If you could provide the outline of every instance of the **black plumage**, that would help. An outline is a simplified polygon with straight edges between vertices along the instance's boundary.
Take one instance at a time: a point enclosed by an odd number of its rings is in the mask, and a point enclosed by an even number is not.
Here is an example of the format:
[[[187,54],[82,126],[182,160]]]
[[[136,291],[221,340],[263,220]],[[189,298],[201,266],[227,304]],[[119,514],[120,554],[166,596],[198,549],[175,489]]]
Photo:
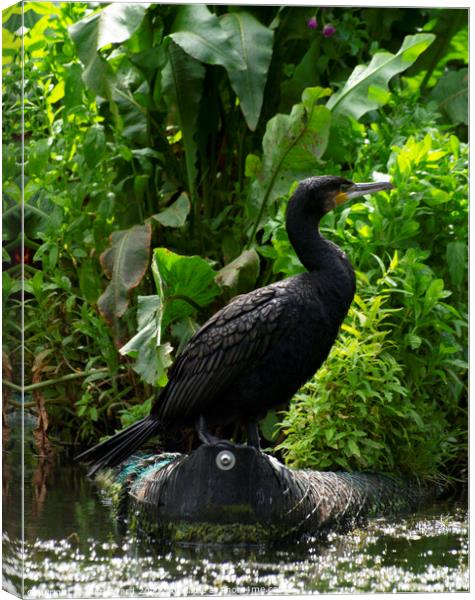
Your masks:
[[[343,251],[319,233],[318,224],[324,214],[346,199],[393,187],[388,183],[357,184],[340,177],[312,177],[301,182],[288,204],[286,224],[290,241],[307,272],[286,279],[237,297],[208,320],[190,340],[169,371],[169,381],[154,404],[149,415],[128,428],[77,457],[93,464],[92,473],[102,467],[116,465],[136,450],[148,439],[161,431],[195,425],[202,441],[209,442],[214,440],[205,427],[209,425],[223,425],[239,421],[248,425],[248,441],[258,447],[259,441],[256,423],[270,408],[287,403],[303,383],[309,379],[326,359],[353,298],[355,290],[355,275],[350,263]]]

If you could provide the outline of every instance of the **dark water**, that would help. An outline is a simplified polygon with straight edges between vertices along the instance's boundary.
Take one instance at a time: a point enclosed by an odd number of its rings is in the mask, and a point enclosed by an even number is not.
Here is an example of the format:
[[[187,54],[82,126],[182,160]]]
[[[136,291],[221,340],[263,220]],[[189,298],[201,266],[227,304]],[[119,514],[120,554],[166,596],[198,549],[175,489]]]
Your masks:
[[[345,535],[332,535],[324,542],[315,539],[278,549],[253,547],[217,546],[172,547],[148,542],[118,532],[106,498],[85,478],[84,470],[69,463],[52,465],[39,461],[27,447],[25,459],[25,473],[28,484],[25,489],[24,595],[33,598],[52,598],[252,594],[348,593],[365,592],[441,592],[468,591],[468,536],[467,509],[455,504],[434,504],[417,513],[397,518],[371,520],[368,526]],[[20,458],[19,444],[12,443],[5,457],[4,472],[4,590],[19,593],[22,588],[20,560],[21,516],[20,472],[16,465]]]

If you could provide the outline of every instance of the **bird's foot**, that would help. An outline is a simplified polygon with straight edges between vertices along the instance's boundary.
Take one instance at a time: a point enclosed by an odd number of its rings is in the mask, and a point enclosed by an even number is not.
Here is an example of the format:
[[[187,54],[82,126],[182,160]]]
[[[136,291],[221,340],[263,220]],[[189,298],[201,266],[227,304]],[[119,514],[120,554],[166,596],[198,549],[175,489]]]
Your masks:
[[[220,438],[212,434],[208,431],[204,417],[201,415],[197,420],[195,425],[198,436],[201,442],[206,445],[217,445],[231,447],[241,446],[243,444],[237,444],[225,439]],[[257,423],[255,421],[251,421],[246,424],[247,438],[247,446],[255,448],[258,452],[262,452],[260,441],[259,431]]]
[[[197,420],[195,425],[198,436],[201,442],[207,445],[214,445],[220,442],[225,441],[213,435],[208,431],[204,417],[201,415]]]

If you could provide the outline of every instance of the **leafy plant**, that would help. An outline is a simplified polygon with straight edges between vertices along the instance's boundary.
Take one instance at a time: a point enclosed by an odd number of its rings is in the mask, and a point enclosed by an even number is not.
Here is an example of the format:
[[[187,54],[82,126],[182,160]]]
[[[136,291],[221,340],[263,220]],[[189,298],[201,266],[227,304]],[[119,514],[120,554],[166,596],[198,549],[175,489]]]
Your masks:
[[[148,267],[151,235],[151,229],[149,225],[137,225],[127,230],[113,232],[111,236],[111,246],[101,255],[100,259],[104,270],[111,281],[98,299],[98,308],[106,320],[112,325],[118,319],[123,316],[128,306],[128,298],[132,289],[138,286]]]
[[[332,96],[326,105],[335,116],[342,115],[348,115],[358,120],[366,113],[385,104],[389,98],[388,81],[397,74],[408,69],[417,59],[421,53],[425,51],[436,37],[430,34],[418,34],[406,37],[398,52],[394,55],[388,52],[377,52],[367,66],[361,65],[355,69],[341,90]]]
[[[407,272],[416,255],[410,250],[401,262],[394,256],[389,267],[377,278],[376,271],[372,277],[360,276],[363,296],[357,295],[341,333],[325,364],[296,397],[295,402],[281,423],[287,438],[279,447],[292,465],[326,469],[402,471],[427,477],[435,475],[442,465],[446,465],[456,457],[462,434],[460,426],[463,420],[463,413],[447,395],[447,374],[457,381],[465,371],[466,365],[450,355],[457,350],[440,341],[437,350],[432,344],[428,322],[424,320],[433,310],[443,315],[445,306],[442,300],[448,294],[440,287],[440,280],[433,279],[421,297],[410,291],[409,281],[415,282]],[[419,314],[418,322],[410,325],[413,309]],[[391,301],[395,297],[404,298],[403,305]],[[450,321],[446,313],[445,322],[448,330]],[[451,434],[446,432],[450,422]]]
[[[325,364],[313,379],[297,395],[295,404],[281,423],[287,437],[279,447],[284,450],[287,459],[292,465],[324,469],[338,468],[346,470],[377,469],[385,471],[391,471],[405,462],[393,455],[401,448],[400,439],[406,434],[407,428],[412,429],[415,410],[411,402],[409,390],[401,382],[402,368],[391,353],[390,330],[384,321],[394,315],[391,310],[384,307],[387,298],[382,295],[375,295],[368,302],[357,296],[341,335]],[[407,463],[408,471],[415,465]]]
[[[468,36],[466,10],[191,5],[50,3],[26,2],[22,12],[12,8],[4,18],[4,250],[5,348],[15,373],[22,357],[15,321],[21,306],[19,273],[25,271],[26,377],[36,401],[27,407],[41,417],[38,438],[46,449],[48,437],[70,443],[89,443],[114,428],[142,417],[165,379],[169,363],[205,319],[231,296],[302,270],[285,234],[285,202],[298,180],[311,174],[343,174],[358,181],[389,175],[397,189],[391,196],[381,194],[327,216],[320,226],[326,235],[344,247],[358,271],[359,298],[342,334],[349,347],[337,346],[331,364],[355,398],[356,430],[365,433],[364,397],[371,409],[366,418],[380,430],[362,437],[343,419],[337,442],[323,429],[335,427],[328,419],[320,434],[304,422],[306,401],[327,415],[331,384],[330,362],[321,373],[322,396],[313,380],[287,416],[290,436],[284,443],[289,459],[304,465],[325,456],[336,465],[375,465],[429,472],[427,456],[433,451],[433,472],[443,468],[454,454],[464,455],[467,319],[467,155],[464,107]],[[386,385],[353,374],[353,361],[370,378],[376,373]],[[22,182],[25,220],[24,249],[20,235]],[[22,92],[25,98],[24,139],[20,125]],[[376,420],[377,403],[388,418]],[[449,108],[442,96],[455,93]],[[396,403],[403,416],[389,414]],[[430,410],[434,415],[432,429],[427,429]],[[21,157],[21,141],[25,143],[25,164]],[[149,251],[156,247],[149,270]]]
[[[203,259],[197,256],[187,257],[178,255],[165,248],[154,249],[152,271],[158,295],[138,296],[138,333],[120,349],[121,353],[137,359],[134,368],[148,383],[161,387],[167,383],[166,370],[172,363],[170,355],[173,349],[169,342],[161,343],[170,325],[175,324],[174,332],[179,332],[181,340],[189,338],[196,327],[190,319],[196,312],[210,303],[219,293],[219,287],[214,283],[215,272]]]
[[[363,202],[348,205],[339,213],[330,213],[320,225],[324,233],[344,247],[357,269],[359,302],[369,311],[369,303],[384,297],[381,319],[386,311],[397,310],[392,318],[364,336],[360,330],[364,317],[358,317],[352,308],[334,352],[310,384],[304,388],[284,420],[282,427],[289,435],[281,447],[290,462],[303,466],[369,468],[390,468],[429,474],[456,460],[457,448],[465,443],[465,423],[467,322],[466,316],[467,266],[465,253],[467,246],[467,162],[466,147],[450,134],[442,134],[433,127],[414,136],[411,122],[405,143],[394,144],[383,169],[388,168],[396,190],[390,195],[381,193]],[[369,413],[367,423],[370,431],[385,437],[384,449],[371,453],[366,450],[359,456],[346,448],[342,454],[334,451],[342,448],[351,437],[347,430],[355,426],[353,413],[346,429],[332,410],[332,403],[342,407],[369,400],[381,380],[385,389],[391,389],[387,374],[406,391],[399,396],[404,430],[395,428],[392,441],[388,437],[389,421],[373,422]],[[302,268],[289,243],[284,224],[285,205],[281,205],[274,219],[266,223],[260,253],[273,262],[273,271],[289,275],[300,272]],[[337,447],[325,442],[325,433],[330,421],[314,419],[306,421],[306,415],[316,407],[334,418],[333,427],[342,434]],[[355,365],[355,371],[363,374],[353,389],[350,384],[356,375],[349,372],[353,364],[346,355],[350,348],[363,361]],[[372,178],[367,166],[372,163],[363,152],[360,170],[356,167],[355,180]],[[371,385],[371,391],[364,391],[367,369],[382,369]],[[381,346],[372,346],[373,334],[386,340]],[[411,413],[410,434],[403,420]],[[362,421],[355,431],[366,431]],[[437,448],[426,442],[428,436]],[[409,449],[404,457],[401,448]],[[366,355],[366,344],[371,347]]]

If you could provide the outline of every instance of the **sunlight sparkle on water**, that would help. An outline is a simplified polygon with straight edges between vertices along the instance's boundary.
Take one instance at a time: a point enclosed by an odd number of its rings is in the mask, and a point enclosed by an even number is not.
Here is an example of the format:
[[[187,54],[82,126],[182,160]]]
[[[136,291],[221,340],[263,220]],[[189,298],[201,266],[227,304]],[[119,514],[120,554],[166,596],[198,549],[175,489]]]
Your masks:
[[[38,540],[25,546],[26,564],[25,575],[29,598],[55,597],[164,596],[254,594],[286,594],[335,592],[346,593],[369,592],[441,592],[464,591],[468,589],[468,545],[466,512],[460,509],[435,516],[416,515],[396,520],[374,519],[369,526],[346,535],[331,534],[326,542],[311,539],[287,549],[272,550],[255,547],[216,547],[162,548],[130,538],[120,541],[96,541],[90,538],[78,547],[64,540]]]

